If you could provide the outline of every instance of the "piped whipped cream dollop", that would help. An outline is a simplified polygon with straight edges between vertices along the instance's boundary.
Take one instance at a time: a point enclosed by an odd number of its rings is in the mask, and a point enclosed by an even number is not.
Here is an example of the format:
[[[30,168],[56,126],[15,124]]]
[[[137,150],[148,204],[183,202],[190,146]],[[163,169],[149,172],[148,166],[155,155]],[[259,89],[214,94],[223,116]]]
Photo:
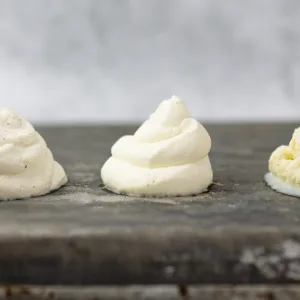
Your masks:
[[[146,122],[144,122],[134,135],[123,136],[112,147],[112,155],[104,165],[101,171],[101,176],[106,188],[116,193],[132,195],[165,196],[192,195],[206,191],[208,187],[212,182],[213,174],[208,154],[211,148],[211,140],[209,134],[203,126],[191,117],[183,101],[174,96],[169,100],[164,100]]]
[[[300,127],[294,131],[291,141],[288,146],[281,146],[276,149],[271,155],[269,162],[269,170],[270,172],[265,175],[265,180],[267,184],[275,190],[284,194],[300,197]]]
[[[2,108],[0,111],[0,200],[18,199],[46,194],[53,190],[57,189],[67,182],[67,177],[62,167],[54,160],[51,152],[43,139],[35,130],[32,125],[8,108]]]

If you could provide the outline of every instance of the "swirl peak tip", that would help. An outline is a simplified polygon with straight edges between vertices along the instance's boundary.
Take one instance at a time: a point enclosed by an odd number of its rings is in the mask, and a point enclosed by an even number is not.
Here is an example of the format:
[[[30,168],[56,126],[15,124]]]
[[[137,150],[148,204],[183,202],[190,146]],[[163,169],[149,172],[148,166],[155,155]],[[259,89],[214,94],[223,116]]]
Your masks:
[[[21,127],[21,126],[24,121],[20,116],[11,109],[6,107],[4,108],[0,108],[0,126],[3,127]]]

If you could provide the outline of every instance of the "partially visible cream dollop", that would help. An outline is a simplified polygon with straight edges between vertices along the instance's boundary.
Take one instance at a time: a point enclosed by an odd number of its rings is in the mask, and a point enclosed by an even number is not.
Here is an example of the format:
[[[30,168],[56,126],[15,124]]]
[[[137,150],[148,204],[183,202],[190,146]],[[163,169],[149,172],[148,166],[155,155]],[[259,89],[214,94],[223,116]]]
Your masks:
[[[160,104],[155,113],[150,116],[133,135],[121,137],[112,147],[112,155],[104,165],[101,171],[101,175],[103,182],[108,189],[114,192],[131,195],[166,196],[191,195],[200,193],[206,191],[208,187],[212,182],[213,174],[208,154],[211,147],[211,139],[205,128],[199,123],[191,117],[183,101],[174,96],[169,100],[165,100]]]
[[[44,140],[26,120],[20,117],[11,110],[3,107],[0,111],[0,200],[18,199],[46,194],[53,190],[57,189],[67,182],[67,177],[62,167],[54,160],[51,152],[48,148]]]
[[[269,162],[269,170],[270,172],[265,175],[265,180],[269,186],[270,186],[275,190],[284,194],[300,197],[300,128],[297,128],[294,132],[291,140],[288,146],[281,146],[276,149],[271,155]]]

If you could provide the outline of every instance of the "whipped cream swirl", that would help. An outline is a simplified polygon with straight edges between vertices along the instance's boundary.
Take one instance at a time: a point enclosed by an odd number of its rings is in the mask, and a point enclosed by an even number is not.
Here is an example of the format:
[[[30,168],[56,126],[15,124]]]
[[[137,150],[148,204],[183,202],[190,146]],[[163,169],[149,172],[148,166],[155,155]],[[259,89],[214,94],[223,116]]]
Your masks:
[[[104,165],[101,171],[101,177],[106,187],[114,192],[119,193],[138,195],[161,196],[188,195],[197,194],[207,190],[207,188],[212,182],[212,170],[208,156],[211,146],[211,139],[204,127],[191,117],[183,101],[174,96],[169,100],[164,100],[159,106],[155,113],[150,116],[133,135],[121,137],[112,147],[112,155]]]
[[[268,184],[274,189],[282,193],[296,196],[300,197],[300,127],[294,131],[291,141],[288,146],[280,146],[274,150],[270,157],[269,162],[269,169],[270,173],[266,174],[265,179]]]
[[[54,160],[51,152],[43,139],[27,121],[17,115],[11,110],[3,107],[0,111],[0,200],[18,199],[45,194],[60,187],[67,182],[67,177],[62,167]]]

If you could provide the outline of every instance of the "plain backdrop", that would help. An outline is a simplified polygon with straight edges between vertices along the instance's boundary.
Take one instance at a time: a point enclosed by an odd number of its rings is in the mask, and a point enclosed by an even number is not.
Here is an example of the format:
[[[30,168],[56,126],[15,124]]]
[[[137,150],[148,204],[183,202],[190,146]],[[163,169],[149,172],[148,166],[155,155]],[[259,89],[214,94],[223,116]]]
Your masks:
[[[52,123],[73,122],[135,122],[146,118],[162,100],[170,97],[174,94],[185,100],[193,116],[203,121],[261,121],[298,120],[300,116],[300,0],[254,0],[248,1],[230,0],[0,0],[0,106],[10,107],[34,122]]]

